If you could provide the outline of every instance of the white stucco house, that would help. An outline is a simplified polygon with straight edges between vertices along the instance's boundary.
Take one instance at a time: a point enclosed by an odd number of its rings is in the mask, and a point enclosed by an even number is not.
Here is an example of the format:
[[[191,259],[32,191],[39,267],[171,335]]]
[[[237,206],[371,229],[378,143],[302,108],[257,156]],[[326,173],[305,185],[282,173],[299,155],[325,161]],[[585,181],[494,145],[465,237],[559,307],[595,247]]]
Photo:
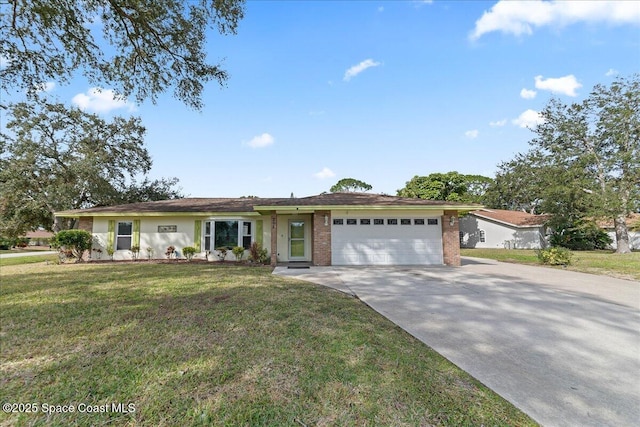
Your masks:
[[[600,222],[599,226],[604,229],[612,240],[612,245],[611,243],[612,250],[617,248],[615,228],[612,220],[604,222]],[[640,250],[640,231],[630,230],[628,231],[629,239],[629,245],[632,250]],[[640,224],[640,213],[632,213],[627,219],[627,225],[629,229]]]
[[[466,248],[495,248],[518,249],[539,249],[547,246],[547,230],[545,223],[549,220],[549,215],[533,215],[525,212],[482,208],[484,209],[475,210],[460,218],[459,234],[460,246]]]
[[[331,193],[299,198],[189,198],[56,212],[57,217],[78,218],[79,228],[92,232],[94,239],[93,253],[100,252],[104,258],[108,248],[114,249],[114,260],[132,259],[131,247],[140,247],[141,257],[145,257],[145,248],[152,248],[153,258],[164,258],[167,246],[173,246],[180,252],[185,247],[195,247],[199,259],[210,253],[214,256],[217,248],[248,247],[255,241],[268,251],[272,266],[281,263],[302,262],[319,265],[460,265],[459,227],[458,212],[479,209],[479,205],[427,200],[363,193]]]

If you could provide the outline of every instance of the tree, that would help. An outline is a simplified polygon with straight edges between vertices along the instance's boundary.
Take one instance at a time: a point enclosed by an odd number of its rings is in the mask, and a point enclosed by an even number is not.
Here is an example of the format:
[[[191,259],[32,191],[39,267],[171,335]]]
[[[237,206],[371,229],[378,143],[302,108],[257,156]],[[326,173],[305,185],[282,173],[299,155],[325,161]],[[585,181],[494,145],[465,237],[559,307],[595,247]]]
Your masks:
[[[82,262],[84,253],[91,249],[93,238],[92,234],[85,230],[62,230],[55,235],[52,240],[52,246],[62,251],[70,251],[72,255],[76,260],[76,262]]]
[[[566,105],[556,99],[551,100],[542,113],[544,121],[533,130],[536,136],[530,143],[532,147],[528,153],[519,155],[512,161],[504,164],[496,179],[496,187],[489,190],[493,202],[502,203],[514,195],[525,194],[530,200],[534,197],[543,212],[555,214],[555,221],[576,225],[586,218],[594,219],[609,218],[614,220],[618,253],[626,253],[630,251],[626,219],[631,213],[640,210],[640,75],[635,75],[629,78],[618,78],[608,87],[598,84],[583,102]],[[510,197],[509,184],[515,182],[519,183]]]
[[[152,181],[144,180],[141,185],[135,184],[134,177],[147,174],[151,167],[151,160],[143,141],[145,131],[138,118],[125,119],[119,116],[108,122],[96,115],[83,112],[75,108],[68,109],[62,104],[46,104],[18,103],[10,106],[6,133],[0,134],[0,234],[11,236],[19,235],[31,228],[42,226],[57,231],[64,228],[71,228],[71,223],[57,223],[54,228],[53,215],[56,211],[151,199],[166,195],[180,195],[170,187],[178,181],[174,178]]]
[[[334,193],[341,192],[359,192],[370,191],[373,187],[367,183],[356,179],[350,178],[344,178],[340,180],[330,188],[330,192]]]
[[[486,177],[479,175],[466,175],[454,171],[445,173],[433,173],[427,176],[414,176],[410,181],[406,182],[405,187],[397,191],[397,196],[435,200],[441,200],[470,203],[482,203],[483,198],[486,190],[493,181],[491,178]]]
[[[175,97],[191,107],[198,109],[202,107],[201,97],[204,83],[214,79],[222,86],[229,76],[220,66],[207,63],[205,50],[206,32],[209,28],[216,29],[221,35],[235,34],[239,22],[244,16],[244,0],[144,0],[123,2],[114,0],[74,0],[53,2],[49,0],[8,0],[2,10],[0,26],[0,56],[9,62],[0,75],[3,88],[16,87],[33,95],[48,81],[67,83],[78,69],[93,85],[113,87],[120,95],[127,97],[133,95],[138,102],[148,99],[155,101],[158,95],[173,85]]]

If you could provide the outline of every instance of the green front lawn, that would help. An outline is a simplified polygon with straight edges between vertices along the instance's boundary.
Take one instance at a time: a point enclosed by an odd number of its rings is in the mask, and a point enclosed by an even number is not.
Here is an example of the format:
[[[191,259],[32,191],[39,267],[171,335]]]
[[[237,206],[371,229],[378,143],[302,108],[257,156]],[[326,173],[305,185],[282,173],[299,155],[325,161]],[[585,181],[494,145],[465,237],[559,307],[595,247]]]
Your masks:
[[[0,414],[0,425],[271,425],[277,426],[346,425],[504,425],[515,426],[536,425],[531,419],[445,359],[354,298],[323,287],[271,275],[271,269],[203,264],[107,264],[93,265],[19,265],[0,268],[0,326],[1,351],[0,402],[76,405],[76,412],[56,414]],[[95,413],[79,412],[77,404],[101,405],[131,403],[136,411],[126,414],[111,412]]]
[[[635,252],[628,254],[616,254],[610,251],[574,251],[572,262],[567,268],[569,270],[602,275],[632,280],[640,280],[640,252]],[[535,250],[482,249],[461,249],[461,255],[464,256],[493,259],[498,261],[518,263],[536,265],[540,265]]]

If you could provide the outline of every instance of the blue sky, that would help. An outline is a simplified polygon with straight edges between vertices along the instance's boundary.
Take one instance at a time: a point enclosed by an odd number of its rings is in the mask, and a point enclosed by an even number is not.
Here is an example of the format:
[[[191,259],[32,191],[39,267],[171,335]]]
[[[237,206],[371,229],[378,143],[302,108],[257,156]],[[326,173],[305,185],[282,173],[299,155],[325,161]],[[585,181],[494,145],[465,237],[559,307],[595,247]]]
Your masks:
[[[134,105],[111,99],[108,89],[96,95],[81,77],[66,86],[49,83],[51,95],[106,116],[135,114],[141,116],[147,131],[146,143],[154,162],[151,177],[177,176],[185,193],[193,197],[234,197],[246,195],[269,197],[306,196],[326,191],[341,178],[352,177],[373,185],[373,192],[393,194],[415,175],[452,171],[493,176],[498,164],[527,149],[538,113],[553,95],[568,103],[583,99],[596,83],[608,84],[617,76],[627,76],[640,71],[640,2],[618,2],[349,1],[249,1],[237,35],[223,37],[211,32],[209,42],[210,61],[224,59],[223,66],[231,75],[224,89],[212,82],[205,90],[203,111],[193,111],[166,94],[155,104]]]

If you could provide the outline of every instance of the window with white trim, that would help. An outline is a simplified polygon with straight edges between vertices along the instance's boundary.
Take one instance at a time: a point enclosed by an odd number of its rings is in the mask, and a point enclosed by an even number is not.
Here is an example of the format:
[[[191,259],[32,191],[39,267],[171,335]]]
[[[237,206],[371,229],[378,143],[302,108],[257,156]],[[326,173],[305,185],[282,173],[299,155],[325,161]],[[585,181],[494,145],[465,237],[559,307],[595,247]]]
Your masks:
[[[224,247],[230,249],[237,246],[243,247],[249,249],[253,240],[253,225],[251,221],[231,220],[218,220],[214,221],[206,221],[204,229],[204,250],[213,250],[217,248]]]
[[[479,241],[483,243],[486,241],[485,231],[483,230],[479,230]]]
[[[133,223],[130,221],[123,221],[117,223],[116,246],[116,250],[130,250],[132,245],[132,235]]]

